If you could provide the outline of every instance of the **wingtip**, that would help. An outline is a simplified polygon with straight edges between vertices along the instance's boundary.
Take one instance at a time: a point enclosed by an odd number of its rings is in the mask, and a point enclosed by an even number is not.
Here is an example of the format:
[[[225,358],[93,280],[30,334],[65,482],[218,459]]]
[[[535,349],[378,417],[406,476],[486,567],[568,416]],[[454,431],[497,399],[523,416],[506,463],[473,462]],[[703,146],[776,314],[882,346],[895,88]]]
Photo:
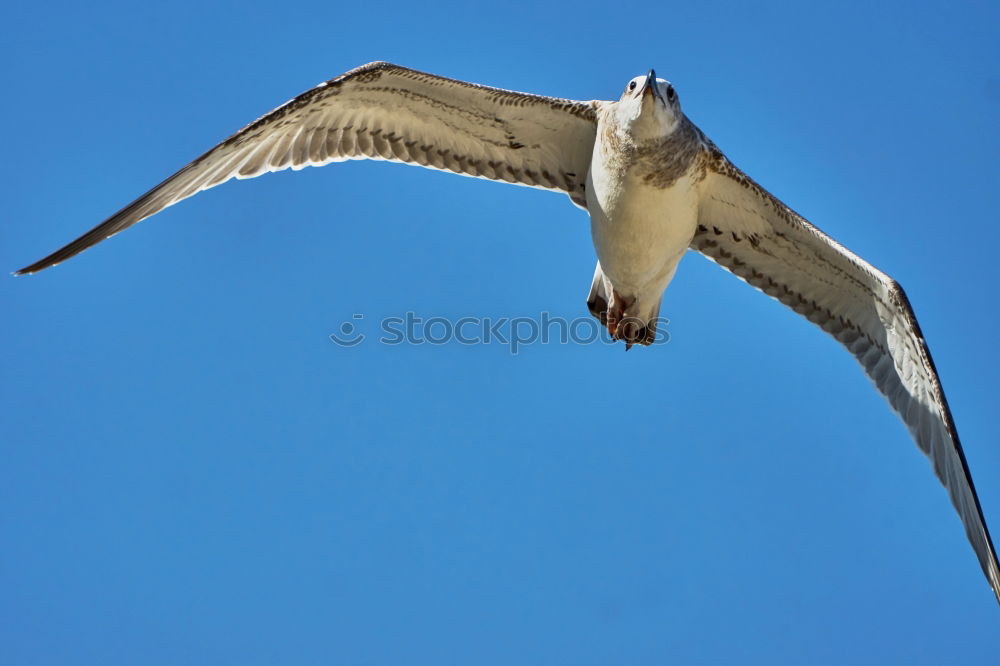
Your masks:
[[[53,263],[44,259],[34,263],[13,272],[12,274],[14,277],[18,277],[27,275],[31,275],[51,266],[58,262]]]

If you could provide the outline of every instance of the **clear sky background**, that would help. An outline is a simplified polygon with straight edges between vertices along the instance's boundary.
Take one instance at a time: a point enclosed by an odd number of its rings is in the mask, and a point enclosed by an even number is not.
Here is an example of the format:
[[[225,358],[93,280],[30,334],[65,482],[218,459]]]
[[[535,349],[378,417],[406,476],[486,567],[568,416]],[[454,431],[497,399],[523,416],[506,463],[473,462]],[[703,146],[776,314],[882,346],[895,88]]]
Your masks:
[[[583,316],[595,259],[585,216],[563,196],[392,164],[355,162],[231,183],[176,206],[52,271],[26,278],[0,277],[0,457],[0,662],[7,664],[336,664],[995,663],[1000,652],[1000,612],[949,502],[928,464],[850,356],[821,331],[695,254],[686,257],[664,301],[670,344],[626,353],[621,345],[533,345],[513,357],[503,344],[336,347],[327,337],[358,312],[371,333],[382,316]],[[995,3],[604,3],[502,4],[172,2],[168,5],[132,3],[7,5],[0,15],[4,143],[0,267],[11,272],[72,239],[253,118],[325,79],[376,58],[475,82],[578,99],[616,99],[628,79],[653,67],[676,85],[684,110],[738,165],[821,228],[899,280],[908,291],[940,370],[988,520],[1000,532],[996,254],[1000,224],[1000,11]]]

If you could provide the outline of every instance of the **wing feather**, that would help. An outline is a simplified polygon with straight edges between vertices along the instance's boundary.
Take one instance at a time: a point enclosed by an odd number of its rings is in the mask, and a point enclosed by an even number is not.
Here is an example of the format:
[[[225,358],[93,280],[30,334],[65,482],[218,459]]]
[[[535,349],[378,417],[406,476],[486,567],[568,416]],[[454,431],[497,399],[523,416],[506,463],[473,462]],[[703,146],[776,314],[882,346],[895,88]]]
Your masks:
[[[232,178],[248,178],[289,168],[294,170],[352,159],[372,159],[402,162],[482,178],[564,192],[578,205],[585,207],[584,183],[596,134],[596,102],[581,102],[515,92],[457,81],[382,62],[374,62],[323,83],[251,123],[76,240],[16,274],[32,273],[59,263],[171,205]]]
[[[850,351],[905,424],[921,450],[930,458],[935,473],[947,490],[992,589],[1000,603],[1000,566],[938,374],[908,299],[899,284],[822,233],[739,170],[716,148],[710,145],[700,197],[699,224],[690,246],[753,286],[792,308],[834,337]]]

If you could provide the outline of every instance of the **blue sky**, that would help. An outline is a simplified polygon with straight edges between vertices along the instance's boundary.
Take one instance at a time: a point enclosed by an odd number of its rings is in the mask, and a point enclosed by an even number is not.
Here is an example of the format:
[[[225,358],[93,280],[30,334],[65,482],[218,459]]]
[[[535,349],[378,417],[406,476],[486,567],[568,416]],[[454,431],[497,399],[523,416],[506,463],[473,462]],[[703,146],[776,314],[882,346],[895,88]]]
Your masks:
[[[686,257],[663,302],[670,343],[629,352],[607,345],[529,345],[515,356],[504,345],[333,345],[327,337],[358,312],[365,327],[385,316],[583,317],[594,261],[586,217],[563,196],[385,163],[355,162],[227,184],[167,210],[66,264],[34,277],[0,279],[3,398],[0,402],[0,662],[11,664],[215,664],[996,663],[1000,615],[957,518],[924,458],[849,355],[819,330],[696,255]],[[907,290],[938,364],[988,520],[1000,531],[1000,456],[995,429],[998,319],[992,270],[1000,226],[996,156],[1000,150],[1000,51],[997,3],[680,4],[468,5],[174,2],[169,5],[9,6],[1,14],[5,208],[0,264],[11,272],[80,234],[242,125],[318,82],[376,58],[484,84],[580,99],[614,99],[628,80],[652,66],[676,85],[684,110],[738,165],[818,226],[900,281]]]

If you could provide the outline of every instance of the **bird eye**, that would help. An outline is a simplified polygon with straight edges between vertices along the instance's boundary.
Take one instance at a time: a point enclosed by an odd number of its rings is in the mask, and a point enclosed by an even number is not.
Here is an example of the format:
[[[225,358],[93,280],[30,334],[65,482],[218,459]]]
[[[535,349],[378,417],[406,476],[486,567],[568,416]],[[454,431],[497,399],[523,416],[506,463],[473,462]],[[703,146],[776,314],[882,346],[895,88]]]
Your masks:
[[[672,85],[668,85],[667,90],[667,96],[668,100],[672,102],[675,99],[676,95],[675,91]]]
[[[637,84],[636,85],[636,81],[631,81],[628,86],[628,90],[631,91],[635,89]]]

